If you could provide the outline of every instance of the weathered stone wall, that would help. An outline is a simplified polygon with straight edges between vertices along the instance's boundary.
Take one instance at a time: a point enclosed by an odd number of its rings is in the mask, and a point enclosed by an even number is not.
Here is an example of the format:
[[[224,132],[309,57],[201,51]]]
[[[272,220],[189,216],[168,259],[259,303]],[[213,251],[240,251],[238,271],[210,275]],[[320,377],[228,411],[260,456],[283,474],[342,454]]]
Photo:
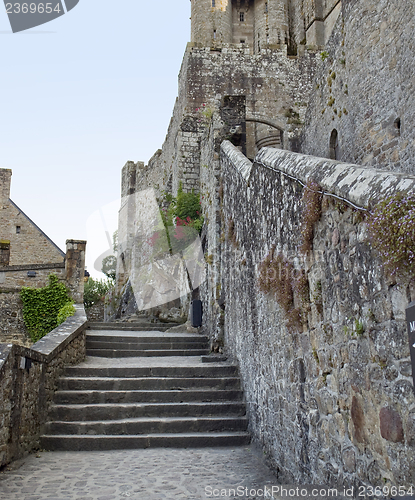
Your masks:
[[[76,304],[83,304],[84,285],[86,241],[82,240],[66,240],[66,246],[65,273],[65,279],[66,285],[70,293],[70,295]]]
[[[95,304],[91,307],[86,310],[87,317],[89,322],[104,322],[105,316],[105,305],[103,301],[99,301],[99,302]]]
[[[38,288],[46,286],[48,282],[48,276],[53,273],[63,280],[65,279],[65,264],[63,263],[49,264],[6,266],[0,268],[0,291],[2,288],[19,287],[28,286]],[[36,275],[29,276],[27,272],[34,272]]]
[[[30,349],[16,345],[0,344],[0,467],[17,459],[38,448],[42,425],[45,421],[49,405],[55,391],[58,378],[62,375],[65,366],[80,363],[86,356],[86,337],[85,332],[87,321],[84,310],[82,306],[76,306],[77,311],[74,317],[68,318],[66,322],[35,344]]]
[[[23,306],[20,296],[20,289],[0,289],[0,343],[12,343],[27,346],[33,345],[24,323],[22,310]]]
[[[404,2],[397,0],[361,0],[343,3],[343,14],[339,19],[325,51],[329,54],[324,62],[320,59],[320,67],[316,77],[315,86],[308,110],[302,138],[301,151],[306,154],[332,158],[330,150],[330,138],[334,129],[338,134],[338,145],[336,149],[336,159],[389,170],[414,174],[415,122],[415,99],[413,71],[415,48],[413,29],[415,18],[415,6],[413,2]]]
[[[228,141],[222,144],[223,212],[226,221],[225,240],[221,257],[221,285],[225,300],[225,348],[230,355],[235,354],[239,363],[247,400],[251,432],[267,453],[281,481],[298,484],[310,483],[337,486],[413,486],[415,478],[415,403],[404,311],[415,292],[391,281],[383,275],[381,264],[371,249],[365,225],[359,212],[326,195],[323,201],[323,214],[314,231],[313,250],[304,257],[299,251],[302,216],[302,185],[287,174],[305,183],[309,177],[315,179],[325,191],[347,199],[362,208],[398,190],[415,191],[415,178],[362,168],[266,148],[256,157],[261,164],[252,165]],[[259,266],[273,246],[290,260],[297,270],[304,269],[308,281],[310,308],[301,331],[291,328],[275,298],[260,292],[258,285]]]
[[[210,164],[201,157],[202,149],[207,150],[204,141],[214,114],[224,107],[224,98],[228,95],[245,97],[246,111],[250,121],[246,128],[248,156],[253,156],[257,149],[257,143],[265,140],[280,141],[280,130],[285,130],[283,138],[287,148],[297,135],[301,121],[304,117],[307,97],[310,92],[314,63],[314,54],[306,51],[298,58],[287,58],[286,46],[277,50],[263,49],[259,55],[251,55],[249,49],[224,47],[213,50],[208,47],[202,48],[189,44],[185,54],[179,78],[179,92],[166,138],[162,148],[154,156],[146,167],[139,163],[128,162],[122,170],[122,204],[119,214],[119,248],[117,266],[117,294],[131,277],[134,241],[136,237],[134,223],[138,214],[134,194],[149,188],[155,188],[157,194],[163,190],[176,194],[181,181],[184,191],[200,191],[200,178],[204,169],[210,169]],[[228,117],[223,115],[216,127],[227,127]],[[228,138],[233,133],[228,129]]]

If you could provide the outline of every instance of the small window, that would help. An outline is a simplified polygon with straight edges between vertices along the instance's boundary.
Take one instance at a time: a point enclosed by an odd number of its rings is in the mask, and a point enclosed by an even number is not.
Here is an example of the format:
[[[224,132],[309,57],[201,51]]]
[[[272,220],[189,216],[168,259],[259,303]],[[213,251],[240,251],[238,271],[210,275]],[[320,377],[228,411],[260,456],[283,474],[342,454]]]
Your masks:
[[[243,40],[242,38],[240,41],[241,44],[244,44],[245,42],[244,38]]]
[[[214,30],[213,33],[213,39],[216,40],[216,30]]]
[[[215,6],[215,0],[212,0],[212,8],[216,7]]]
[[[336,129],[334,129],[331,134],[330,141],[330,159],[335,160],[339,160],[339,150],[338,133]]]
[[[245,20],[244,12],[240,12],[239,14],[240,20],[240,22],[244,22]]]
[[[268,2],[265,2],[265,13],[268,13]]]
[[[20,226],[16,226],[16,234],[20,234],[21,230],[21,227]]]
[[[394,126],[397,135],[400,135],[401,131],[401,120],[399,116],[394,122]]]

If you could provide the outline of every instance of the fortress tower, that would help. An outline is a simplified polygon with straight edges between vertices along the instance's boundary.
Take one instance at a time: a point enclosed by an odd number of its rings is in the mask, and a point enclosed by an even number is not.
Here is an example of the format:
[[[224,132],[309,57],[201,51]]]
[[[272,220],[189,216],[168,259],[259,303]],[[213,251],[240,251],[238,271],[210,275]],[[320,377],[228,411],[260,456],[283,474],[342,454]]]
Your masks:
[[[273,47],[290,44],[288,13],[288,0],[191,0],[191,42],[204,47],[220,46],[224,44],[239,44],[244,45],[250,49],[251,53],[259,53],[262,48]]]

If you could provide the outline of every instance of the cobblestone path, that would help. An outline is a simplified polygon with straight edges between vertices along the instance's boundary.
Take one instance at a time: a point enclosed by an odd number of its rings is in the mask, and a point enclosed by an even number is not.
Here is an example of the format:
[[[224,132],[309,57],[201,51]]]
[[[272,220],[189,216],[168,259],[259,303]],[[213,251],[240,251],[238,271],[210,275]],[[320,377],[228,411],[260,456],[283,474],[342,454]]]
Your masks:
[[[173,500],[179,499],[200,500],[215,498],[255,500],[265,498],[262,491],[265,485],[277,484],[275,477],[265,464],[263,456],[252,446],[232,448],[175,449],[157,448],[150,449],[96,452],[40,452],[11,464],[0,473],[0,500],[7,500],[154,500],[158,499]],[[240,487],[234,496],[232,489],[236,489]]]

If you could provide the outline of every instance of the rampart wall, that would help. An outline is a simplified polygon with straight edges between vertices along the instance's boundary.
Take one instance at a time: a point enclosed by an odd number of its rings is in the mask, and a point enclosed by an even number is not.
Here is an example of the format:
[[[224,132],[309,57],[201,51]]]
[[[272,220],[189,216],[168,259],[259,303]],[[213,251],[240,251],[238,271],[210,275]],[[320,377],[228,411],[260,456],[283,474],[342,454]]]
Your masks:
[[[309,483],[336,486],[412,486],[415,479],[415,400],[405,319],[405,308],[414,296],[414,290],[398,284],[384,275],[379,260],[371,248],[366,227],[361,212],[334,198],[324,195],[322,216],[314,229],[313,249],[304,256],[298,251],[302,218],[302,185],[295,178],[305,183],[311,177],[326,191],[346,199],[363,208],[394,192],[415,190],[415,178],[268,148],[261,150],[253,166],[229,141],[222,144],[222,239],[220,253],[220,284],[214,283],[224,299],[224,342],[226,351],[238,359],[247,401],[251,431],[254,438],[266,451],[282,483],[297,484]],[[298,272],[303,269],[309,287],[307,312],[302,327],[294,327],[273,296],[261,292],[258,285],[259,267],[274,246],[276,255],[281,252]]]
[[[327,158],[335,156],[330,156],[330,138],[334,129],[338,134],[338,144],[336,158],[342,161],[414,174],[415,135],[415,82],[413,75],[415,44],[413,33],[415,18],[415,4],[411,2],[380,0],[343,1],[343,15],[339,18],[334,31],[325,50],[327,58],[320,61],[302,135],[301,152]]]

